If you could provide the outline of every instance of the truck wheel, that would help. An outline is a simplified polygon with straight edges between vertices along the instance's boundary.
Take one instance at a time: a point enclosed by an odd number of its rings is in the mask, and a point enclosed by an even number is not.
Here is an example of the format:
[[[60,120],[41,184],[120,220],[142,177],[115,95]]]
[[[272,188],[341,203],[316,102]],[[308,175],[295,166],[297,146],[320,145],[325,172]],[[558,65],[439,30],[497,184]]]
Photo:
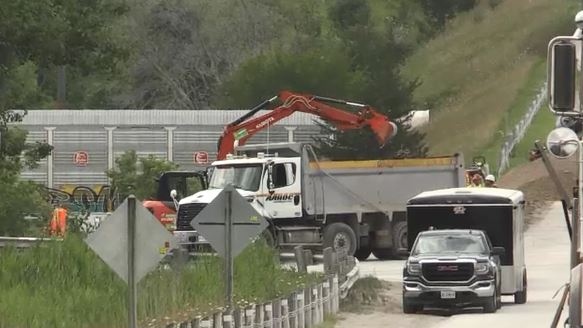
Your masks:
[[[371,251],[370,247],[361,247],[355,252],[354,257],[356,257],[359,261],[363,261],[367,260],[370,255],[371,255]]]
[[[372,249],[372,254],[380,260],[387,260],[392,258],[393,254],[393,249],[389,248],[378,248],[373,250]]]
[[[337,222],[329,225],[324,228],[323,243],[324,248],[330,247],[335,251],[343,248],[346,249],[348,255],[354,255],[356,251],[356,235],[350,226],[344,223]]]
[[[527,301],[527,276],[526,269],[523,274],[523,291],[516,292],[514,295],[514,300],[515,304],[525,304]]]
[[[407,225],[406,221],[398,221],[393,225],[392,232],[393,247],[392,250],[392,257],[395,259],[406,259],[407,257],[399,253],[399,249],[407,249],[408,245]]]

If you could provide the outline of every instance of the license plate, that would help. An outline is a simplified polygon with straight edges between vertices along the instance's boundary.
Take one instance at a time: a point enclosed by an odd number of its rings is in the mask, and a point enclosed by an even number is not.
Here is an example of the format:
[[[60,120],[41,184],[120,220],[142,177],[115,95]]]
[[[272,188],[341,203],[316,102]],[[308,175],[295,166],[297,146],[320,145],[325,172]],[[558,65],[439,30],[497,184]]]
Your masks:
[[[441,291],[441,299],[455,299],[456,295],[455,296],[455,291]]]

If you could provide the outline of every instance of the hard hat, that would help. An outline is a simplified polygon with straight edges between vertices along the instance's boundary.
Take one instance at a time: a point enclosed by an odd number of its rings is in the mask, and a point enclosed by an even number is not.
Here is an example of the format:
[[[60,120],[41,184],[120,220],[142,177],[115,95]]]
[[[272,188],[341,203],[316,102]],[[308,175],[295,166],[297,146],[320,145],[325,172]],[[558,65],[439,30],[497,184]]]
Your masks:
[[[495,182],[495,178],[494,175],[490,174],[486,176],[485,180],[488,181]]]

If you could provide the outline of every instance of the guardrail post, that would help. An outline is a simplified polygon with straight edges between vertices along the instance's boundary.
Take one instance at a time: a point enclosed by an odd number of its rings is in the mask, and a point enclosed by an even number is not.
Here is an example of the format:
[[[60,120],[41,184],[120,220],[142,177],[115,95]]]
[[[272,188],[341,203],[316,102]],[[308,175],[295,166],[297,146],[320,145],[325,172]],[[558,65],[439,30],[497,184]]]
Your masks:
[[[333,283],[332,287],[333,291],[333,313],[335,314],[338,312],[339,308],[339,284],[338,275],[335,275],[333,278]]]
[[[288,303],[289,303],[287,298],[281,300],[281,318],[282,322],[281,327],[284,328],[290,328],[290,321]]]
[[[331,301],[329,285],[330,286],[329,280],[328,276],[323,283],[322,286],[323,307],[323,312],[324,316],[328,315],[331,313],[330,308],[330,301]]]
[[[303,247],[301,245],[299,246],[294,247],[294,252],[297,265],[298,272],[307,272],[307,269],[304,257]]]
[[[273,301],[273,322],[272,327],[277,328],[281,328],[282,325],[281,310],[282,307],[281,300],[278,299]]]
[[[273,326],[273,307],[272,303],[268,303],[264,305],[265,313],[265,315],[263,327],[270,328]]]
[[[307,328],[311,328],[312,326],[312,296],[311,289],[310,287],[306,287],[305,289],[304,287],[305,303],[305,327]]]
[[[317,285],[317,289],[318,297],[317,296],[318,301],[317,306],[318,304],[318,316],[320,320],[320,323],[324,321],[324,305],[323,292],[323,288],[322,283],[320,283]]]
[[[234,318],[234,322],[233,324],[235,328],[240,328],[243,326],[244,322],[244,310],[238,307],[234,310],[233,314]]]
[[[201,328],[201,317],[199,316],[195,317],[191,322],[191,327],[194,328]]]
[[[255,316],[255,310],[254,306],[252,306],[250,307],[245,309],[245,322],[244,327],[247,328],[251,328],[254,326]]]
[[[259,325],[261,327],[263,326],[264,320],[264,308],[262,304],[258,304],[257,306],[256,304],[255,319],[255,326]]]
[[[332,273],[333,269],[333,256],[332,258],[333,251],[331,247],[328,247],[323,250],[324,271],[324,272],[327,276],[328,275]]]
[[[313,265],[314,263],[313,258],[313,254],[311,250],[303,250],[304,262],[306,266]]]
[[[305,313],[306,315],[305,308],[305,296],[304,289],[303,289],[297,293],[297,321],[296,319],[297,324],[296,328],[305,328]]]
[[[213,328],[223,328],[223,313],[219,312],[213,314]]]
[[[319,324],[320,322],[319,314],[318,299],[318,290],[316,286],[315,286],[311,288],[312,298],[312,321],[314,325]]]

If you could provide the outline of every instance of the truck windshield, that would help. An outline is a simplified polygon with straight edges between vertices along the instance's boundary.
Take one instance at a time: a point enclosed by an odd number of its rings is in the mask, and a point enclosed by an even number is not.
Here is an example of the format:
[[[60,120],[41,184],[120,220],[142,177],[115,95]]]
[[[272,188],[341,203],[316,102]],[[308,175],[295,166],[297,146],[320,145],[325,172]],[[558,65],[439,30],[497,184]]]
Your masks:
[[[220,189],[225,187],[229,184],[231,184],[236,188],[251,191],[257,191],[259,188],[262,172],[262,164],[252,164],[248,165],[226,165],[216,166],[213,171],[208,188],[215,189]]]
[[[468,234],[464,235],[456,235],[438,234],[436,235],[421,235],[417,241],[412,252],[413,255],[428,254],[457,253],[487,253],[487,247],[482,237],[478,235],[472,235]]]

